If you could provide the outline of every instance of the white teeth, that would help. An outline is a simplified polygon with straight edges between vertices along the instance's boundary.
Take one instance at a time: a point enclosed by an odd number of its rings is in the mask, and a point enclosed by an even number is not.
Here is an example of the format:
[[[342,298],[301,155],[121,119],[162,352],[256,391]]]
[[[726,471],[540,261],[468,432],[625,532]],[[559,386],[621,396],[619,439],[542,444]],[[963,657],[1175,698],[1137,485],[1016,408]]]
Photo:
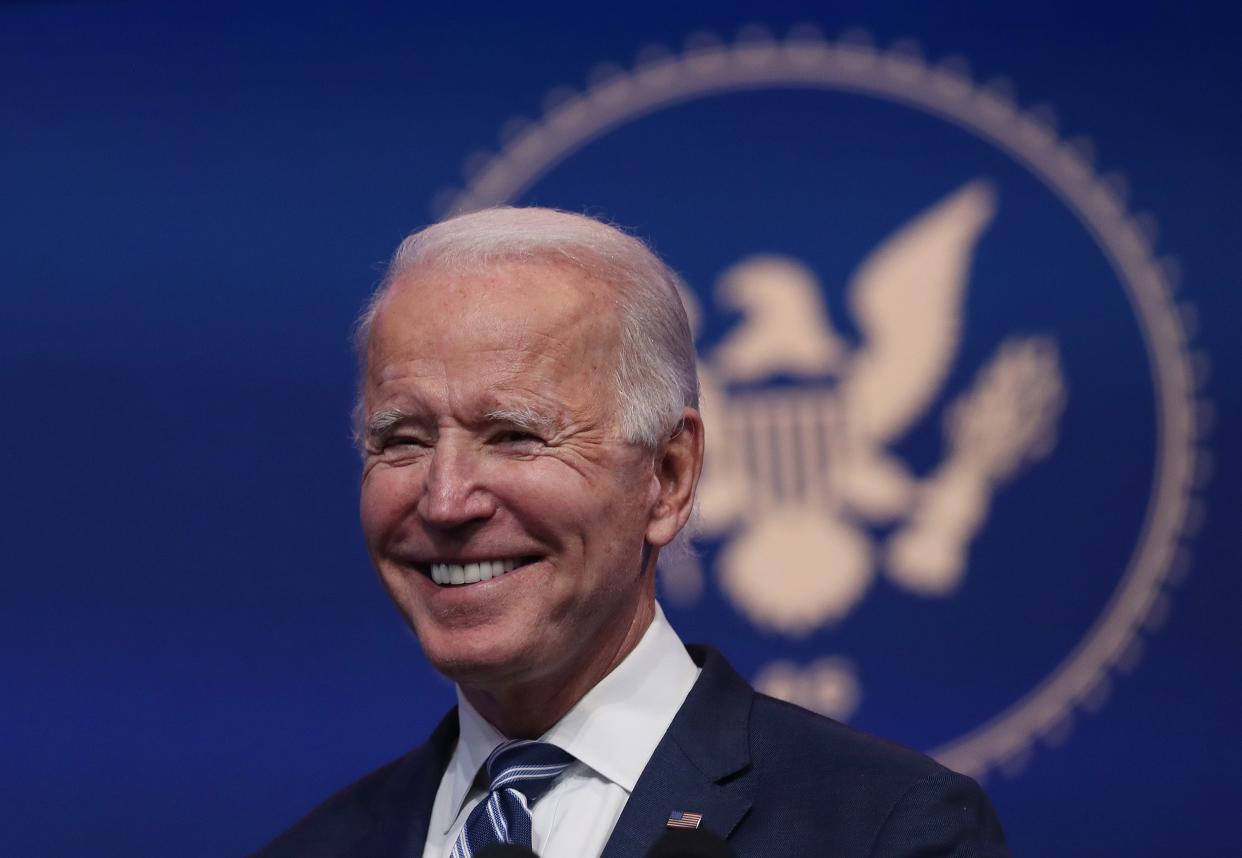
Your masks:
[[[504,560],[484,561],[465,564],[439,563],[430,563],[430,571],[432,579],[435,583],[443,585],[447,584],[456,585],[469,584],[492,579],[513,570],[521,564],[519,559],[505,559]]]

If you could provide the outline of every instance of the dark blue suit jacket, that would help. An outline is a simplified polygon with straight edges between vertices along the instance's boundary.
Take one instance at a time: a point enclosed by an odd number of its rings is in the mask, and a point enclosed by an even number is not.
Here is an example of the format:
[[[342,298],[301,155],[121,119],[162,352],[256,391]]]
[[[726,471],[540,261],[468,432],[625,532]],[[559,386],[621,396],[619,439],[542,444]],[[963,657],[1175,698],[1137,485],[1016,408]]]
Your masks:
[[[702,826],[726,837],[740,858],[795,858],[799,856],[1008,856],[999,824],[986,796],[972,779],[949,771],[923,755],[755,692],[715,651],[702,647],[688,648],[703,671],[640,778],[617,823],[601,858],[642,858],[665,831],[670,812],[678,810],[703,814]],[[444,718],[425,744],[338,793],[255,856],[263,858],[421,858],[433,801],[457,739],[456,711]]]

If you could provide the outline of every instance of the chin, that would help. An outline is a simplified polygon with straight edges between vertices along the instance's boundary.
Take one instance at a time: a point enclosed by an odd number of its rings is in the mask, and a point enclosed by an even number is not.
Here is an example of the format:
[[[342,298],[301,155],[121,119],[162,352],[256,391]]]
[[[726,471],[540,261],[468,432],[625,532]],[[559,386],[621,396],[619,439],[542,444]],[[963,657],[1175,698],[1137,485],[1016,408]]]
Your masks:
[[[418,636],[427,660],[441,674],[455,683],[467,686],[485,688],[503,685],[538,675],[539,659],[526,647],[509,644],[496,639],[494,635],[472,635],[452,634],[443,636]]]

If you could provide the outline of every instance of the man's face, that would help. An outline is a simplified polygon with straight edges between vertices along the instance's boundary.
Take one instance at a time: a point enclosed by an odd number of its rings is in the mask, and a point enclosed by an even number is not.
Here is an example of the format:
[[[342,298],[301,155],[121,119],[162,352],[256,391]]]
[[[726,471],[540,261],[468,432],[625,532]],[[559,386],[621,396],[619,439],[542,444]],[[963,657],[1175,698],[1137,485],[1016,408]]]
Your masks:
[[[644,536],[660,490],[651,454],[617,436],[612,382],[618,335],[607,289],[574,269],[547,264],[515,263],[464,276],[423,269],[396,283],[382,305],[370,340],[364,393],[365,461],[361,492],[361,519],[371,557],[387,590],[416,633],[429,660],[444,674],[466,684],[486,685],[569,675],[621,640],[654,592],[650,574],[642,574]],[[435,583],[432,574],[469,574],[475,562],[492,572],[515,567],[490,579],[467,584]]]

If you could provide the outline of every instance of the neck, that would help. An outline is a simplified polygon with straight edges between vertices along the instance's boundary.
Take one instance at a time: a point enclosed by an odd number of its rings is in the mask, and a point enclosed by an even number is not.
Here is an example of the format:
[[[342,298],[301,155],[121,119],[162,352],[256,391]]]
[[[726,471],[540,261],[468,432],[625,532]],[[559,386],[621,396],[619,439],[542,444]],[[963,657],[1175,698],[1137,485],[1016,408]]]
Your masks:
[[[509,739],[537,739],[565,716],[593,687],[613,670],[637,645],[655,617],[654,598],[648,598],[639,605],[629,626],[591,651],[583,663],[568,664],[554,674],[523,682],[489,688],[461,685],[462,693],[480,715]]]

